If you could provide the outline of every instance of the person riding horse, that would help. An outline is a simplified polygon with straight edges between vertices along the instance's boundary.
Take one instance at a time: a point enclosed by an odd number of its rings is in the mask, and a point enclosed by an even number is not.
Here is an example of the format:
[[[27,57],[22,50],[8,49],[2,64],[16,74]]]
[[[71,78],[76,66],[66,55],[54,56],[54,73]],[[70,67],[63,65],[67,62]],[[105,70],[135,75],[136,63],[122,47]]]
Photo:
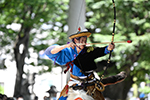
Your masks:
[[[68,96],[68,91],[71,91],[68,89],[72,88],[74,90],[81,90],[81,89],[87,92],[87,94],[93,97],[94,99],[95,100],[104,100],[104,98],[102,94],[101,93],[104,89],[104,85],[111,84],[115,84],[122,81],[126,78],[126,74],[124,71],[119,73],[119,74],[105,78],[100,81],[94,77],[93,71],[97,68],[95,61],[94,63],[94,59],[104,56],[114,49],[115,47],[114,43],[113,45],[112,43],[107,46],[103,47],[87,47],[85,44],[87,43],[87,39],[91,34],[90,32],[86,31],[82,31],[81,33],[80,29],[78,32],[69,36],[69,40],[70,39],[73,41],[68,44],[62,45],[61,46],[56,44],[49,47],[45,50],[45,53],[51,60],[60,65],[66,65],[67,67],[67,68],[64,72],[66,73],[69,69],[70,71],[70,79],[67,84],[61,92],[58,100],[66,100]],[[82,45],[77,45],[79,44],[84,44]]]

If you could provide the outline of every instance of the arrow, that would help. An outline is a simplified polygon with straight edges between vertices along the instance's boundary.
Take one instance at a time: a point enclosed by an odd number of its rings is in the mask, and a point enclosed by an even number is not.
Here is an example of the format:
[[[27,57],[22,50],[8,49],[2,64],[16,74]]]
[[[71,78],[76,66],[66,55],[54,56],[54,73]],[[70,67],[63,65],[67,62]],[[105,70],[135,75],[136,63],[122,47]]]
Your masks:
[[[88,45],[101,44],[108,44],[112,42],[101,42],[102,43],[85,43],[87,44],[83,43],[75,43],[78,45]],[[125,41],[121,41],[113,42],[114,43],[132,43],[132,40],[129,40]]]

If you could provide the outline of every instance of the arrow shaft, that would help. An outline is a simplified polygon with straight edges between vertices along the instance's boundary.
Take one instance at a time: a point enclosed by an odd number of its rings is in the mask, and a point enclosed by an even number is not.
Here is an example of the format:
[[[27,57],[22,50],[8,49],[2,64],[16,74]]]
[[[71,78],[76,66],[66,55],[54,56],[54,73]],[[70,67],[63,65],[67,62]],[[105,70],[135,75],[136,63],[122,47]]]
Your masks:
[[[112,42],[101,42],[102,43],[85,43],[87,44],[83,43],[77,43],[77,45],[88,45],[101,44],[108,44]],[[127,43],[127,41],[116,41],[118,42],[113,42],[114,43]]]

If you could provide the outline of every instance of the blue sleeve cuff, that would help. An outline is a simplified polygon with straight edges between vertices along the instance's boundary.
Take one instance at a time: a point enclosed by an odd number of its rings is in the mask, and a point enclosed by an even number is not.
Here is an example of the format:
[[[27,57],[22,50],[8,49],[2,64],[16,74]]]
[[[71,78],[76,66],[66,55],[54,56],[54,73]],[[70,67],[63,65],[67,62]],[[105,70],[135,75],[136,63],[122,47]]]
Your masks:
[[[107,49],[108,47],[107,45],[104,52],[106,54],[110,53],[111,52]],[[112,49],[112,51],[113,51],[113,50]]]

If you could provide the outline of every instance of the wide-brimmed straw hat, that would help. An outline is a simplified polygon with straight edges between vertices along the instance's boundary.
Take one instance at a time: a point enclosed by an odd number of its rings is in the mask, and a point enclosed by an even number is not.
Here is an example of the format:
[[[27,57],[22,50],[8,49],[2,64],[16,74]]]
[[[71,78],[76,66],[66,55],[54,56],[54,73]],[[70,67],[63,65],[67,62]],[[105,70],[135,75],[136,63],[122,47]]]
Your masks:
[[[82,31],[81,33],[80,28],[77,29],[80,30],[76,33],[69,36],[69,39],[73,39],[73,38],[85,36],[89,37],[91,34],[91,33],[87,31]]]

